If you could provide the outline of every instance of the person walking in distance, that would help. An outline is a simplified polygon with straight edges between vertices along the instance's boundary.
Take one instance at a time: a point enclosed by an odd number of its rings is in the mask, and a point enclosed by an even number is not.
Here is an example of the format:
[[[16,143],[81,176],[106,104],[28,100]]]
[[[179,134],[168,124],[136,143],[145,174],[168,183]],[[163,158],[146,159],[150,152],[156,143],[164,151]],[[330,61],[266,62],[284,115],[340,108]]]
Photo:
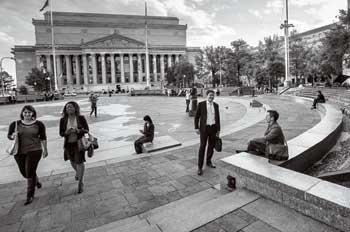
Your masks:
[[[20,171],[23,177],[27,179],[27,198],[24,204],[25,205],[31,204],[34,199],[35,187],[40,188],[43,186],[39,181],[36,171],[40,160],[42,156],[46,158],[48,154],[47,147],[47,142],[45,125],[40,121],[36,120],[37,115],[36,111],[33,106],[29,105],[25,105],[22,110],[20,114],[20,120],[15,121],[10,124],[7,137],[11,140],[15,139],[15,136],[18,136],[18,152],[14,157]]]
[[[214,150],[215,142],[216,137],[219,137],[220,133],[220,120],[219,105],[214,102],[214,94],[215,94],[213,90],[209,90],[206,92],[207,96],[207,100],[199,103],[194,120],[194,125],[196,133],[200,135],[200,145],[198,153],[198,175],[203,175],[203,169],[202,171],[204,161],[205,151],[207,145],[207,150],[206,165],[211,168],[215,168],[215,166],[212,162],[212,158]]]
[[[93,113],[94,113],[96,118],[97,116],[97,106],[98,96],[93,93],[92,92],[89,98],[89,100],[91,104],[91,107],[90,118]]]
[[[191,97],[190,91],[188,90],[187,89],[185,94],[186,106],[186,112],[189,112],[189,108]]]
[[[89,132],[89,128],[86,120],[84,116],[80,114],[80,107],[76,102],[72,101],[67,103],[64,107],[60,121],[59,133],[61,137],[64,137],[64,161],[70,160],[71,165],[76,172],[75,179],[79,181],[78,184],[78,194],[83,193],[83,179],[85,167],[84,165],[85,159],[85,150],[81,149],[80,150],[79,141],[84,135],[84,134]]]

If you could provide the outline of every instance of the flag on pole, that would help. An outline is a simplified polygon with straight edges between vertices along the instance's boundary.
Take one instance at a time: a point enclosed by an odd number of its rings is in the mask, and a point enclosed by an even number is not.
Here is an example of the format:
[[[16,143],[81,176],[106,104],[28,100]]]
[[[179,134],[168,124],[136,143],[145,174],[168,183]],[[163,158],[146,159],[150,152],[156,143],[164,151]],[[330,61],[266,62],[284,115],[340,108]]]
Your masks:
[[[45,8],[49,6],[49,0],[46,0],[44,4],[40,10],[40,12],[44,10]]]

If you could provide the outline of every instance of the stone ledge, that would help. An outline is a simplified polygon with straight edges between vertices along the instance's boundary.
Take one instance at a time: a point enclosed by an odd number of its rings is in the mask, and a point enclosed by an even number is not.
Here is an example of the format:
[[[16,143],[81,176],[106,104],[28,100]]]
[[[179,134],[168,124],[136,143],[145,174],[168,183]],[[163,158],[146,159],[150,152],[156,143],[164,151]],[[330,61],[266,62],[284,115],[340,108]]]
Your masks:
[[[147,143],[143,144],[143,150],[148,153],[166,149],[178,146],[181,146],[181,143],[170,136],[163,136],[159,137],[155,137],[152,143]]]
[[[222,159],[219,164],[223,167],[221,174],[221,183],[226,185],[226,179],[227,175],[233,175],[236,179],[236,186],[239,188],[245,188],[296,210],[315,219],[322,221],[333,227],[346,231],[350,231],[350,189],[321,180],[301,173],[295,172],[295,170],[302,171],[321,158],[334,144],[339,136],[342,124],[342,113],[330,104],[319,104],[318,109],[322,115],[322,121],[309,130],[288,142],[290,154],[290,159],[283,162],[276,162],[279,166],[270,163],[266,158],[255,156],[248,153],[241,153]],[[296,102],[305,104],[310,99],[300,98],[293,98]]]

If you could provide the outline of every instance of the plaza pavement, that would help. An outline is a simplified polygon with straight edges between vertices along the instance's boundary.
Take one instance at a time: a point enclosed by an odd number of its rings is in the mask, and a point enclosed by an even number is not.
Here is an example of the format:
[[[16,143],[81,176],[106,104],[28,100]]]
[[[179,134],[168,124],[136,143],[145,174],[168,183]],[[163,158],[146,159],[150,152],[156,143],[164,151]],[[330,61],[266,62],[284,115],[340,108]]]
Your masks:
[[[71,169],[63,169],[61,174],[52,173],[48,176],[41,178],[44,187],[37,191],[35,200],[31,205],[24,207],[26,181],[21,181],[0,185],[0,231],[82,231],[121,219],[136,215],[207,189],[219,183],[219,166],[215,169],[204,169],[204,176],[196,176],[198,144],[191,144],[196,138],[193,134],[193,119],[184,116],[183,121],[185,125],[182,133],[171,135],[187,146],[176,148],[153,154],[139,156],[127,154],[130,159],[113,158],[111,162],[105,161],[92,164],[90,168],[86,169],[85,180],[85,192],[77,196],[76,191],[77,184],[74,180],[74,172],[68,172]],[[293,103],[287,99],[276,97],[263,97],[258,99],[281,113],[279,121],[288,140],[307,130],[320,121],[320,117],[317,111],[311,111],[308,106]],[[223,137],[223,152],[214,154],[214,160],[234,154],[234,150],[245,148],[247,142],[250,138],[262,135],[266,127],[265,121],[261,121],[236,132],[233,127],[231,133],[227,132]],[[241,230],[245,231],[280,231],[265,229],[271,227],[267,222],[254,216],[246,210],[240,209],[228,215],[224,219],[230,219],[231,226],[236,226],[237,231],[243,228],[256,227],[265,230]],[[234,125],[238,128],[244,124],[240,119],[247,114],[245,107],[232,100],[232,106],[228,106],[228,110],[232,107],[232,111],[223,112],[225,102],[231,102],[231,98],[217,98],[218,102],[222,101],[221,108],[221,115],[227,126]],[[159,101],[173,101],[173,103],[165,109],[159,107],[159,118],[172,118],[167,112],[181,112],[183,99],[173,98],[165,98]],[[224,226],[219,223],[217,230],[209,229],[218,224],[209,224],[202,227],[199,231],[226,231]],[[133,99],[140,101],[148,98],[126,98],[121,100],[126,104]],[[172,131],[161,129],[159,135],[163,135]],[[155,103],[157,98],[149,98],[148,102]],[[144,109],[148,108],[145,102],[140,102]],[[142,121],[134,119],[140,123],[134,127],[139,129]],[[105,117],[101,115],[101,119],[97,117],[97,122]],[[235,109],[240,115],[234,114]]]

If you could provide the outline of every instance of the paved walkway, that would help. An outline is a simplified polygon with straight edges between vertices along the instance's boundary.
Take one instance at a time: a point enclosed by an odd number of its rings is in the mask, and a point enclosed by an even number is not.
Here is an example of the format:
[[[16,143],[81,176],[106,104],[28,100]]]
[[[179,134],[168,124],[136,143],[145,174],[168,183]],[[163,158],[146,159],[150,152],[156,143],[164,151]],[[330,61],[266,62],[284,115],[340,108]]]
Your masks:
[[[189,146],[135,159],[118,162],[114,162],[100,166],[87,168],[85,178],[85,192],[77,196],[76,192],[77,184],[74,180],[74,172],[58,174],[42,178],[43,188],[37,191],[35,200],[31,205],[24,207],[25,191],[26,182],[22,181],[0,185],[0,231],[82,231],[141,213],[179,199],[207,189],[219,183],[219,169],[204,169],[204,176],[196,176],[196,169],[198,145],[189,145]],[[309,129],[320,120],[319,113],[309,110],[309,106],[304,106],[276,97],[265,97],[260,100],[281,112],[280,123],[284,130],[288,140]],[[260,136],[265,130],[265,122],[260,122],[241,131],[223,136],[224,144],[223,152],[214,154],[214,158],[219,159],[233,154],[234,150],[244,148],[249,138]]]

